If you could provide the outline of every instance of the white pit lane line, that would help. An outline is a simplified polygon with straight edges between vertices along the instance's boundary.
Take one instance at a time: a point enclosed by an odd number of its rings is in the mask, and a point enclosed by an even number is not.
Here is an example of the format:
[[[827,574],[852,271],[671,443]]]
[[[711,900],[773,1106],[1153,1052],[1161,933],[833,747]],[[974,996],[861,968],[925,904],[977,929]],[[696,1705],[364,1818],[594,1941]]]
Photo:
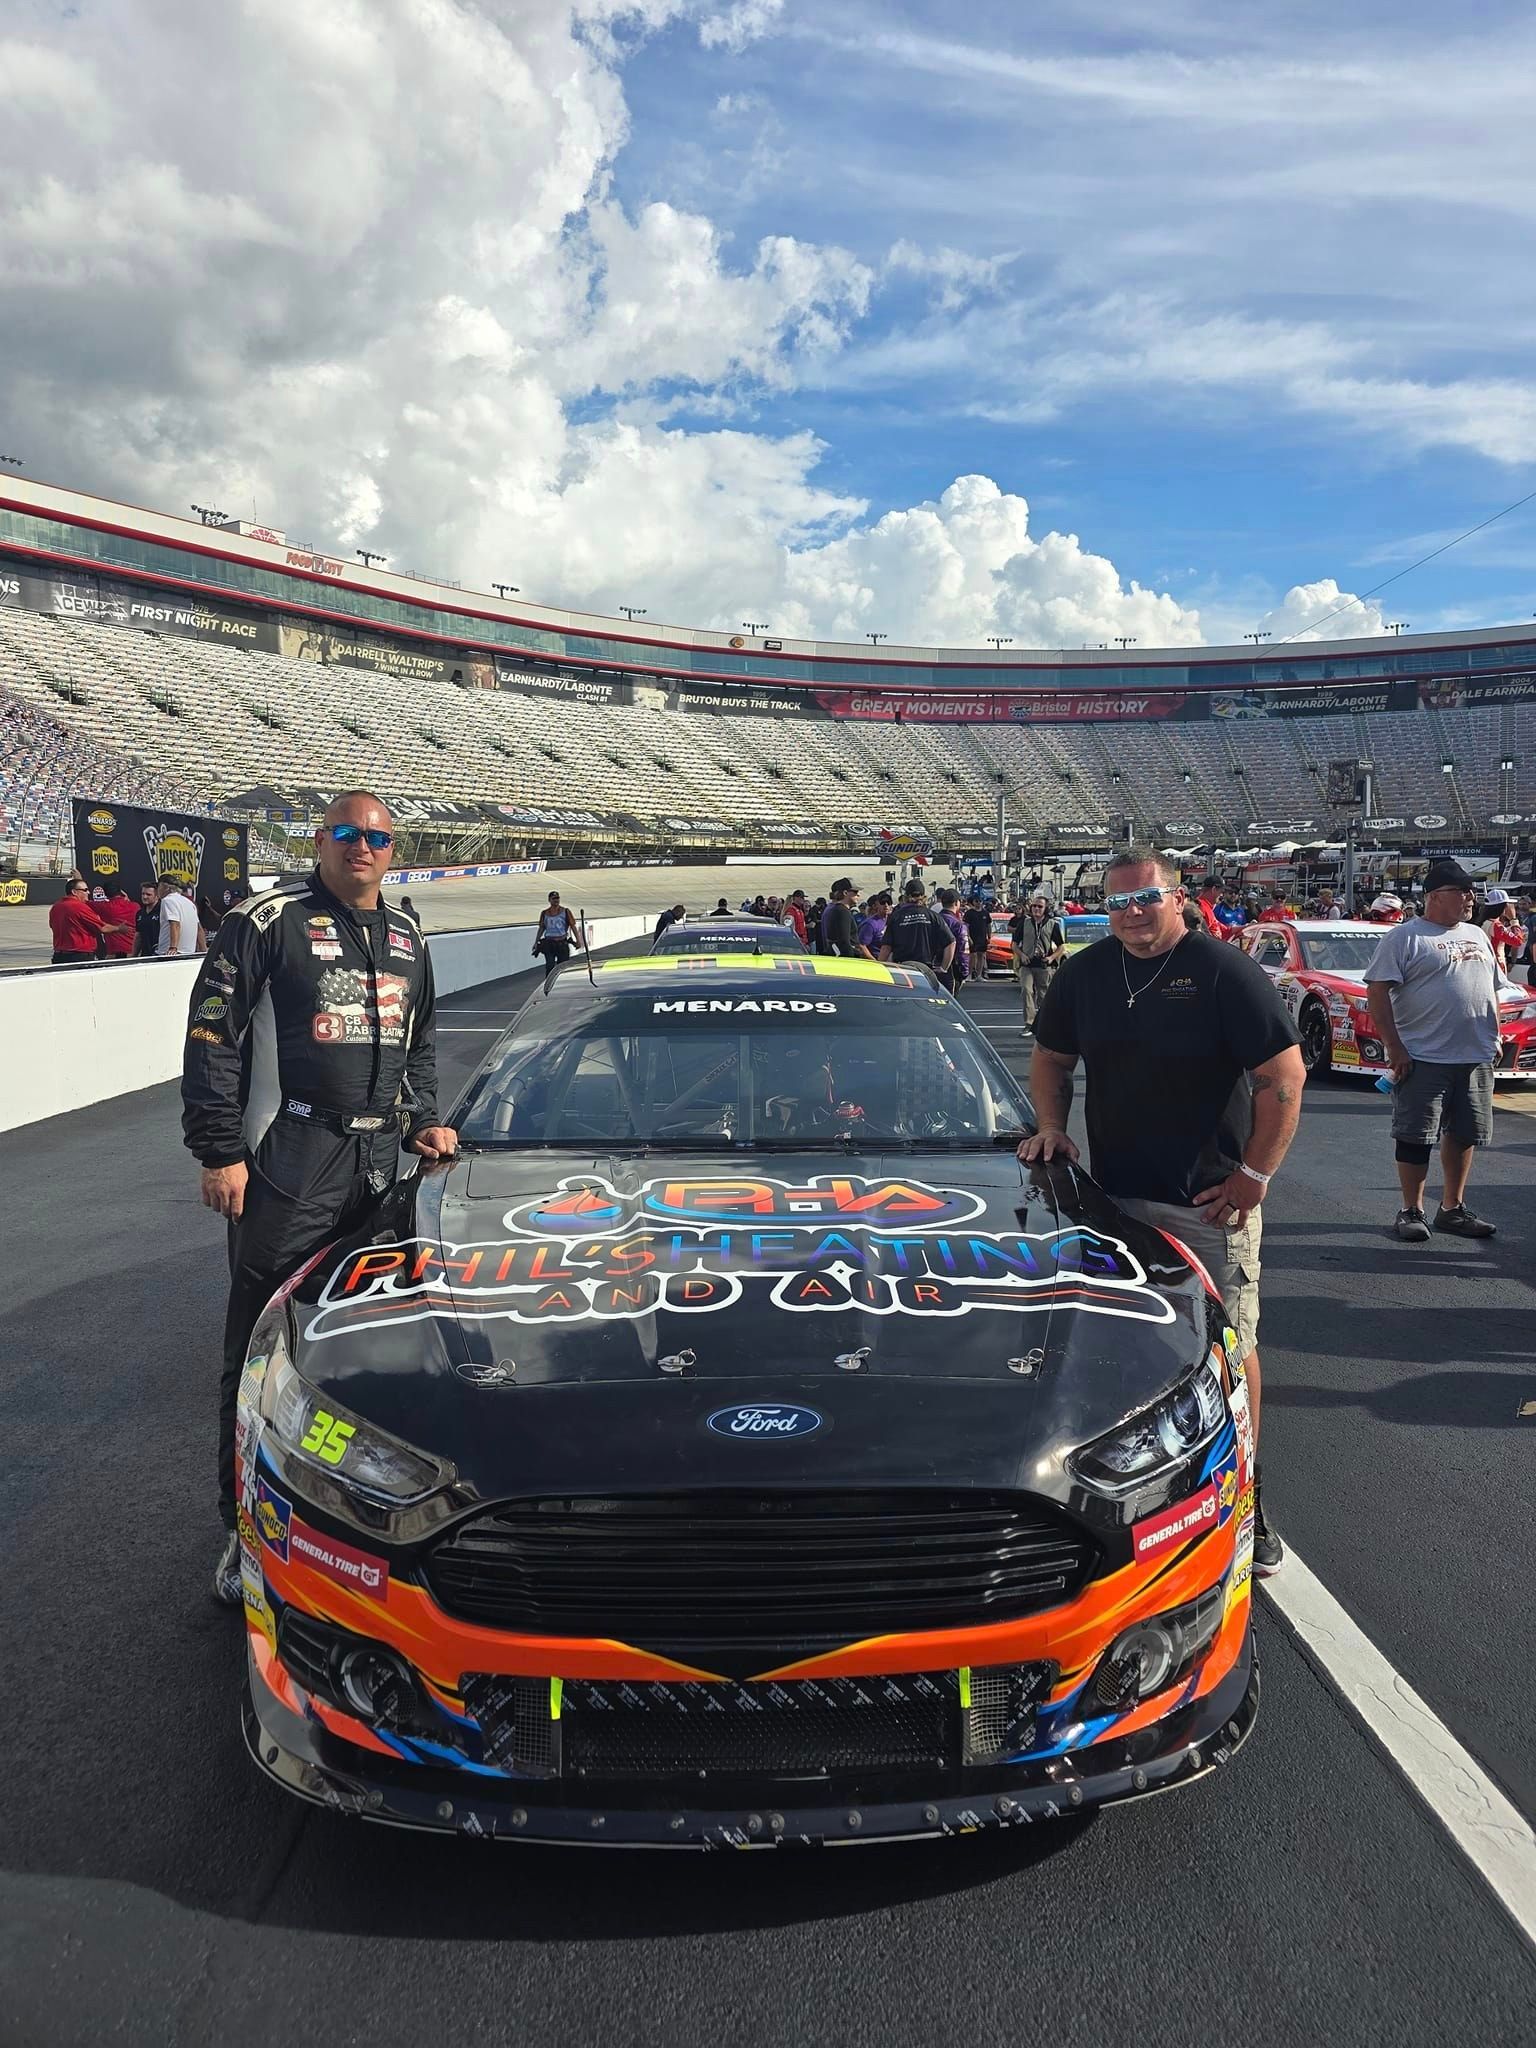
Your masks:
[[[1483,1878],[1528,1940],[1536,1945],[1536,1833],[1480,1766],[1369,1639],[1288,1543],[1284,1567],[1261,1588],[1299,1639],[1307,1655],[1320,1667]]]

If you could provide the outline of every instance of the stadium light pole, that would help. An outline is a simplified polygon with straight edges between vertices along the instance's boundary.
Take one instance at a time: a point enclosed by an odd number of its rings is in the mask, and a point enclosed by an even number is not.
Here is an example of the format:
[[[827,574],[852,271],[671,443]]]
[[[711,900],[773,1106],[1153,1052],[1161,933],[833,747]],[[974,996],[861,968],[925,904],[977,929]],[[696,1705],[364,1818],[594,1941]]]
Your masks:
[[[201,523],[205,526],[212,526],[220,524],[227,519],[228,515],[220,510],[193,503],[190,507],[199,516]]]
[[[363,562],[366,568],[371,568],[376,564],[381,564],[387,561],[387,557],[381,553],[358,548],[355,553]]]
[[[1137,636],[1115,636],[1115,643],[1121,648],[1122,652],[1131,645],[1136,644]]]
[[[769,622],[763,622],[744,620],[742,624],[742,630],[755,636],[766,631]]]
[[[1388,631],[1396,636],[1409,629],[1409,622],[1403,621],[1388,622]]]
[[[0,462],[12,466],[19,467],[23,466],[22,459],[13,455],[8,454],[0,455]]]
[[[498,582],[493,582],[491,587],[505,599],[510,594],[520,594],[520,587]]]
[[[877,647],[880,642],[889,638],[889,634],[882,632],[867,632],[865,636]]]
[[[1244,640],[1253,642],[1255,645],[1272,637],[1271,631],[1254,631],[1245,633],[1241,636]]]
[[[993,645],[995,649],[1000,651],[1001,647],[1006,644],[1013,644],[1013,636],[988,635],[984,636],[987,643]]]
[[[616,608],[625,615],[632,625],[636,617],[646,616],[646,608],[621,605]]]

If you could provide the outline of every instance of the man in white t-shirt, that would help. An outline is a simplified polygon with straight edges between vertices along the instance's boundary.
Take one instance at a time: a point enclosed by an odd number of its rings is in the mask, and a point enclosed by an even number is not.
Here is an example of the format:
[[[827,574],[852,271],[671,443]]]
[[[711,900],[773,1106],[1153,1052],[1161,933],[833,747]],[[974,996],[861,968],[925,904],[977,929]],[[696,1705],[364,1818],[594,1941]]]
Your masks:
[[[174,881],[165,880],[159,884],[160,932],[157,954],[161,957],[190,956],[198,950],[199,921],[194,903],[182,892]]]
[[[1393,1132],[1403,1205],[1394,1222],[1395,1235],[1404,1242],[1425,1243],[1431,1236],[1423,1205],[1431,1151],[1438,1139],[1444,1187],[1434,1229],[1467,1238],[1491,1238],[1496,1227],[1467,1209],[1464,1198],[1474,1148],[1492,1142],[1493,1071],[1499,1050],[1495,960],[1487,935],[1470,918],[1474,903],[1471,878],[1457,862],[1434,862],[1426,878],[1424,912],[1387,930],[1365,971],[1370,1013],[1393,1075]]]

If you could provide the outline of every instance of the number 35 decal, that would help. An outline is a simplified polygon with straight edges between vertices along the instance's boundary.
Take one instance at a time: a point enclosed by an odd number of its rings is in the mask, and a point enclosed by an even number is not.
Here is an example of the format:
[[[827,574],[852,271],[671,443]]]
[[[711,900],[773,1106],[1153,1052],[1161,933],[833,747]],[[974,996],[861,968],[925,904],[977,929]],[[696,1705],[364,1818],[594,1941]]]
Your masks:
[[[330,1465],[337,1465],[343,1460],[349,1441],[355,1435],[355,1425],[337,1419],[328,1411],[321,1409],[315,1411],[311,1427],[301,1441],[301,1448]]]

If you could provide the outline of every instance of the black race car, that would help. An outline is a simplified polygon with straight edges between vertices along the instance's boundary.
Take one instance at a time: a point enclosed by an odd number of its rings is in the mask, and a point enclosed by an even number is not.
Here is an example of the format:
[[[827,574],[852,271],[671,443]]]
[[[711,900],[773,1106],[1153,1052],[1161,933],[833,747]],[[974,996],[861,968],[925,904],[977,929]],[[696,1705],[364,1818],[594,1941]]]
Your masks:
[[[295,1793],[378,1820],[518,1839],[698,1845],[900,1836],[1020,1823],[1186,1782],[1227,1759],[1252,1728],[1259,1688],[1250,1631],[1251,1427],[1233,1332],[1182,1245],[1121,1215],[1077,1168],[1019,1166],[1030,1106],[960,1007],[921,973],[851,959],[608,958],[531,999],[455,1110],[464,1155],[389,1191],[362,1232],[328,1247],[276,1297],[255,1332],[241,1390],[237,1457],[249,1655],[248,1744],[259,1765]]]

